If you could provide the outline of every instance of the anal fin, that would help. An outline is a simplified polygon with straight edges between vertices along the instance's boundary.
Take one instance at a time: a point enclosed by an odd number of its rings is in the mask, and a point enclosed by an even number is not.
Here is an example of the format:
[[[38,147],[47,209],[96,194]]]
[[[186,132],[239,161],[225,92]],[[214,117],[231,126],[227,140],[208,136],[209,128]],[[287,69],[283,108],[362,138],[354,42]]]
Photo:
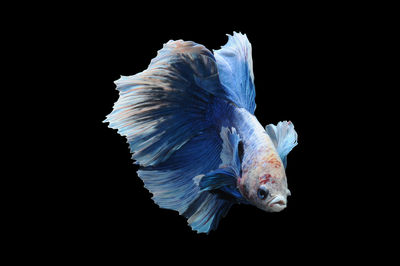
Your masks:
[[[188,219],[188,223],[191,227],[191,228],[199,233],[206,233],[208,234],[211,230],[216,229],[221,218],[226,216],[230,208],[235,202],[219,197],[219,194],[215,194],[205,191],[200,193],[196,200],[190,206],[183,214]]]

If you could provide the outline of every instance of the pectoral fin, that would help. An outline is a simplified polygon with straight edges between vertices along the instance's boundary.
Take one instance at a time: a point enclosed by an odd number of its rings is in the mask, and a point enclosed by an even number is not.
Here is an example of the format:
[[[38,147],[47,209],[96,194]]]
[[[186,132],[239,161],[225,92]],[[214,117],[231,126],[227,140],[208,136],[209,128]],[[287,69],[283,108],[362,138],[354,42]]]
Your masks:
[[[272,124],[267,125],[265,129],[267,133],[270,137],[276,148],[278,153],[280,156],[285,168],[287,164],[287,156],[290,151],[297,145],[297,134],[294,128],[293,123],[286,121],[282,121],[284,122],[279,122],[276,126]]]

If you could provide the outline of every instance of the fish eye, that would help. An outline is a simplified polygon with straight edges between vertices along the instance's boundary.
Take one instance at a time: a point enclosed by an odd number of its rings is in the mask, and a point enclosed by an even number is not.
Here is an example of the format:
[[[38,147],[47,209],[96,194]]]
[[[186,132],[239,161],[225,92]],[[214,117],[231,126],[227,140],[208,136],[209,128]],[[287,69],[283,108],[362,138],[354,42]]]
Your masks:
[[[269,190],[264,187],[260,187],[257,192],[258,197],[263,200],[263,199],[267,198],[269,194]]]

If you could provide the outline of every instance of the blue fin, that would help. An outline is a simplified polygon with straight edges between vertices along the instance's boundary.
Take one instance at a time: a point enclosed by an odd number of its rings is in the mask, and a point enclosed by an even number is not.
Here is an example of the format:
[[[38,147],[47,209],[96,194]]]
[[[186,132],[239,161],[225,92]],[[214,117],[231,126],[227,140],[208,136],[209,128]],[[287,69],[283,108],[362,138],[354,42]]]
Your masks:
[[[116,82],[120,97],[105,122],[109,122],[109,127],[117,129],[119,134],[126,137],[134,160],[141,165],[138,175],[143,181],[146,187],[153,195],[153,201],[162,208],[175,210],[186,217],[193,229],[199,232],[206,232],[217,227],[220,218],[225,215],[234,201],[222,197],[217,193],[209,191],[202,191],[192,178],[206,174],[220,167],[221,163],[238,165],[233,156],[227,157],[229,145],[224,142],[221,136],[222,123],[229,121],[229,108],[235,108],[229,103],[230,97],[219,79],[217,66],[213,54],[203,46],[192,42],[180,41],[169,41],[151,62],[147,70],[133,76],[123,77]],[[236,137],[226,134],[234,144]]]
[[[236,186],[237,176],[233,168],[229,167],[225,168],[223,168],[212,171],[203,176],[200,176],[199,187],[202,191],[219,189],[225,186]]]
[[[237,187],[237,179],[238,177],[235,170],[231,166],[226,168],[220,168],[216,170],[212,171],[205,175],[200,175],[195,177],[195,181],[198,185],[201,191],[211,191],[219,193],[223,191],[223,193],[219,195],[225,195],[225,193],[231,197],[228,198],[236,203],[247,203],[247,200],[242,196]]]
[[[255,92],[253,68],[252,57],[252,47],[245,34],[233,32],[233,36],[228,35],[228,42],[219,50],[213,50],[218,68],[221,83],[226,89],[228,94],[228,98],[238,106],[246,109],[253,115],[256,107],[255,100]]]
[[[194,177],[211,171],[218,168],[221,161],[220,154],[222,147],[222,143],[217,133],[211,128],[196,136],[189,141],[172,155],[169,159],[155,166],[142,167],[138,172],[138,176],[143,180],[145,186],[153,195],[152,200],[162,208],[175,210],[182,214],[198,196],[200,190],[198,186],[193,180]]]
[[[240,137],[237,133],[235,128],[232,127],[230,131],[228,127],[222,127],[220,132],[220,136],[222,141],[221,162],[220,168],[224,168],[229,167],[232,169],[233,173],[236,177],[240,177],[241,173],[241,164],[238,147],[240,141]]]
[[[235,127],[230,129],[226,127],[222,127],[220,132],[220,136],[222,140],[221,161],[219,168],[210,172],[205,175],[196,176],[194,180],[198,184],[201,191],[212,190],[220,190],[229,194],[239,201],[243,198],[236,187],[237,180],[241,175],[241,163],[239,153],[239,148],[240,138],[236,131]]]
[[[205,116],[209,108],[211,97],[223,97],[226,93],[220,83],[215,59],[211,52],[201,45],[191,42],[186,42],[181,41],[169,41],[158,53],[157,57],[152,60],[147,70],[132,76],[122,77],[115,82],[119,91],[119,100],[114,104],[114,108],[105,121],[109,123],[109,127],[117,129],[119,134],[126,137],[131,149],[133,159],[143,166],[156,165],[169,158],[172,154],[186,143],[199,132],[209,127],[211,123]]]
[[[200,191],[205,191],[218,190],[233,196],[233,200],[239,203],[245,202],[245,200],[236,187],[237,183],[237,179],[241,176],[241,163],[238,149],[239,149],[240,138],[235,128],[228,129],[226,126],[221,128],[220,136],[222,140],[221,161],[219,168],[204,175],[199,175],[194,178],[195,183],[199,185]]]
[[[208,233],[212,230],[216,229],[221,218],[226,216],[230,208],[234,203],[233,201],[222,198],[217,194],[213,194],[208,192],[202,192],[198,197],[191,205],[183,214],[188,220],[189,225],[195,230],[200,233]]]
[[[290,151],[297,145],[297,134],[294,128],[293,123],[285,121],[279,122],[276,126],[272,124],[267,125],[265,129],[268,135],[269,135],[277,150],[277,151],[281,158],[285,168],[286,168],[287,164],[287,156]]]

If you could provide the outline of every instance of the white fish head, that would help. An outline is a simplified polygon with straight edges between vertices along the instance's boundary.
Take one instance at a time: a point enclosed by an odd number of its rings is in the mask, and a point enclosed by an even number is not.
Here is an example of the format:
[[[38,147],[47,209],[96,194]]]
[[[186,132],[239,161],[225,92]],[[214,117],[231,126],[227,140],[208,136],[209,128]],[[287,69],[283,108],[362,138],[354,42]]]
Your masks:
[[[287,197],[290,196],[290,192],[288,188],[285,170],[281,159],[274,148],[261,152],[254,158],[247,163],[242,165],[243,172],[238,184],[239,191],[250,203],[263,210],[269,212],[279,212],[286,208],[287,204]]]

